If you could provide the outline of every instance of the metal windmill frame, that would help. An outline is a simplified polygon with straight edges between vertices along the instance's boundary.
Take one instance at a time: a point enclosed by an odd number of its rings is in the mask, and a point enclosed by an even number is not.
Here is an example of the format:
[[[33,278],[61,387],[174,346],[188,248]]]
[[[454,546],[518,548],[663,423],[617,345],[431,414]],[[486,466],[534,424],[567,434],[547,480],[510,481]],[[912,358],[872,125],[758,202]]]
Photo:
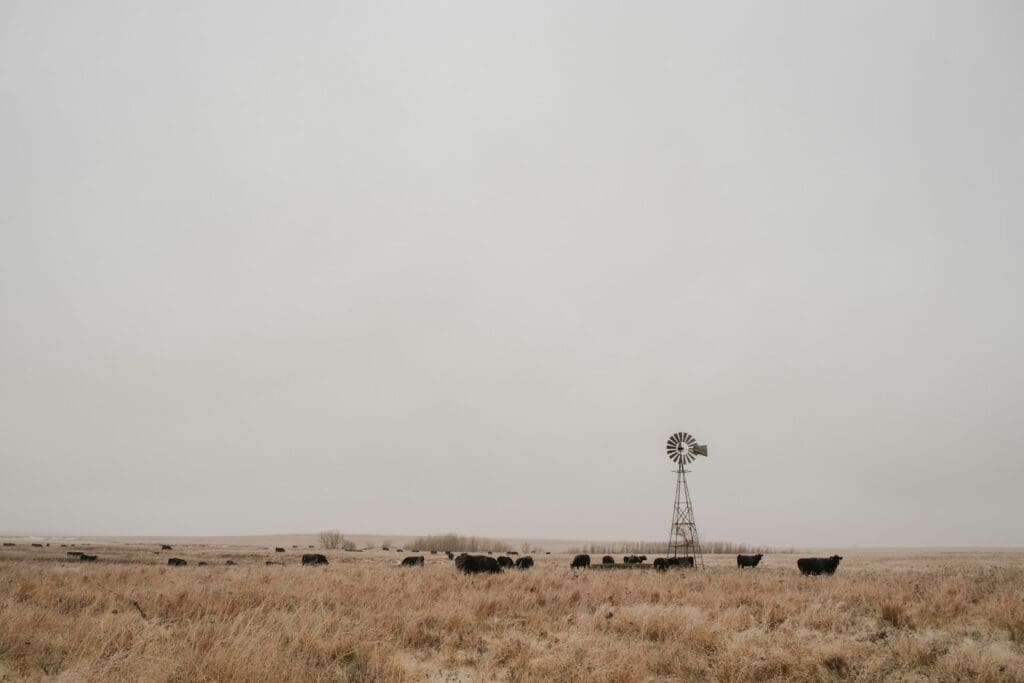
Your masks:
[[[687,472],[686,465],[693,461],[697,455],[707,456],[707,446],[697,444],[696,439],[686,433],[676,433],[669,438],[666,448],[671,459],[677,463],[677,478],[672,519],[666,556],[670,558],[691,557],[694,567],[704,569],[703,557],[686,477]]]

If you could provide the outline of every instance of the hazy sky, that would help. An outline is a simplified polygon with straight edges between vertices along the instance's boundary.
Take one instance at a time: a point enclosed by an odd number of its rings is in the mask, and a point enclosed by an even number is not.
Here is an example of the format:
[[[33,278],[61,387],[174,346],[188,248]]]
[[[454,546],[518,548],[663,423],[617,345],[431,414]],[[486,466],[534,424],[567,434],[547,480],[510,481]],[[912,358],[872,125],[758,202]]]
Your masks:
[[[159,534],[342,531],[619,539],[668,537],[674,479],[663,445],[670,433],[688,430],[711,448],[689,480],[703,537],[788,545],[1024,545],[1024,268],[1024,4],[1016,2],[272,3],[7,2],[0,3],[0,531]]]

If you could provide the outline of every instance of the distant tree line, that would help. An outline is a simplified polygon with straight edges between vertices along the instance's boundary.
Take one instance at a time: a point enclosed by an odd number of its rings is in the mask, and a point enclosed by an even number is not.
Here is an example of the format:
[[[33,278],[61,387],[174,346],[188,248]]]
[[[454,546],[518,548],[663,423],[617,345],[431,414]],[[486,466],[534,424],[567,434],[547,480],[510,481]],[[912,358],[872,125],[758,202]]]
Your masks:
[[[665,553],[667,546],[667,541],[618,541],[616,542],[593,542],[568,549],[568,553],[613,554],[650,554]],[[751,554],[760,553],[764,554],[793,552],[792,548],[787,549],[761,545],[723,541],[701,541],[701,551],[706,554]]]
[[[512,547],[508,541],[485,537],[467,536],[451,533],[446,534],[428,535],[419,537],[410,542],[406,547],[414,551],[431,551],[429,550],[460,552],[487,551],[506,551]]]

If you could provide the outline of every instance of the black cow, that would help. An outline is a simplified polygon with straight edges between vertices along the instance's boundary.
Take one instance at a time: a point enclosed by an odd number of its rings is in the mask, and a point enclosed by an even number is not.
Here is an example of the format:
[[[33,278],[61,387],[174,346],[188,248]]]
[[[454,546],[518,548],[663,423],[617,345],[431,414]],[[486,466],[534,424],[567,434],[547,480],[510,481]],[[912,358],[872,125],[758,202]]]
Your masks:
[[[504,569],[514,567],[514,562],[510,557],[504,556],[499,556],[497,559],[498,564]]]
[[[169,558],[167,564],[170,566],[183,566],[187,565],[187,561],[183,559],[179,558]]]
[[[602,564],[609,565],[615,564],[615,561],[613,557],[609,555],[607,555],[602,558]]]
[[[585,554],[579,554],[574,557],[571,563],[571,568],[575,569],[580,568],[588,568],[591,563],[591,559],[589,555]]]
[[[763,556],[763,554],[749,555],[737,554],[737,565],[739,568],[750,567],[757,567],[759,564]]]
[[[98,559],[98,555],[89,555],[84,553],[78,558],[83,562],[94,562]]]
[[[420,567],[424,566],[424,556],[409,556],[404,558],[401,563],[401,566],[406,567],[414,567],[418,566]]]
[[[484,573],[499,573],[503,570],[496,560],[492,557],[480,555],[470,555],[463,553],[455,558],[455,564],[457,569],[467,574]]]
[[[321,554],[312,553],[310,554],[303,554],[301,560],[302,565],[328,565],[329,563],[325,555]]]
[[[668,568],[677,566],[680,567],[695,567],[693,556],[682,556],[684,557],[662,558],[656,558],[653,563],[655,568],[660,571],[666,571]]]
[[[834,555],[828,558],[801,558],[797,560],[798,567],[802,574],[809,575],[834,574],[840,562],[843,558],[837,555]]]
[[[275,547],[275,552],[280,553],[284,553],[285,551],[286,550],[282,547]]]
[[[229,559],[225,562],[225,565],[231,566],[236,564],[233,560]]]
[[[515,561],[516,568],[521,569],[528,569],[534,567],[534,559],[530,556],[521,556],[523,557],[518,557]]]
[[[173,549],[171,545],[166,544],[162,544],[161,546],[161,550],[171,550]]]

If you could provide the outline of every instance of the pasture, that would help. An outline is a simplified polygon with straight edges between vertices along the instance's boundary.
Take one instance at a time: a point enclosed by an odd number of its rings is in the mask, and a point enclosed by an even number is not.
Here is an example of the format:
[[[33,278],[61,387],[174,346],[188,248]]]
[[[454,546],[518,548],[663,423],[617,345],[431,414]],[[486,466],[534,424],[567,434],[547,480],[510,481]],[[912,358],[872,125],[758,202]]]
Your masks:
[[[0,680],[230,681],[234,680],[403,681],[556,680],[560,681],[779,680],[1024,680],[1024,553],[845,553],[835,576],[803,577],[796,570],[796,555],[766,555],[760,568],[739,570],[734,555],[709,557],[707,571],[570,570],[570,554],[537,555],[534,569],[476,576],[460,575],[444,554],[425,555],[425,567],[397,567],[405,553],[324,551],[287,547],[283,555],[268,547],[180,545],[161,552],[159,544],[83,544],[37,548],[23,542],[0,549]],[[304,551],[327,554],[329,566],[302,567],[298,560]],[[96,562],[83,563],[64,556],[69,549],[99,555]],[[189,566],[167,567],[168,557],[184,557]],[[266,560],[284,561],[286,566],[266,566]]]

